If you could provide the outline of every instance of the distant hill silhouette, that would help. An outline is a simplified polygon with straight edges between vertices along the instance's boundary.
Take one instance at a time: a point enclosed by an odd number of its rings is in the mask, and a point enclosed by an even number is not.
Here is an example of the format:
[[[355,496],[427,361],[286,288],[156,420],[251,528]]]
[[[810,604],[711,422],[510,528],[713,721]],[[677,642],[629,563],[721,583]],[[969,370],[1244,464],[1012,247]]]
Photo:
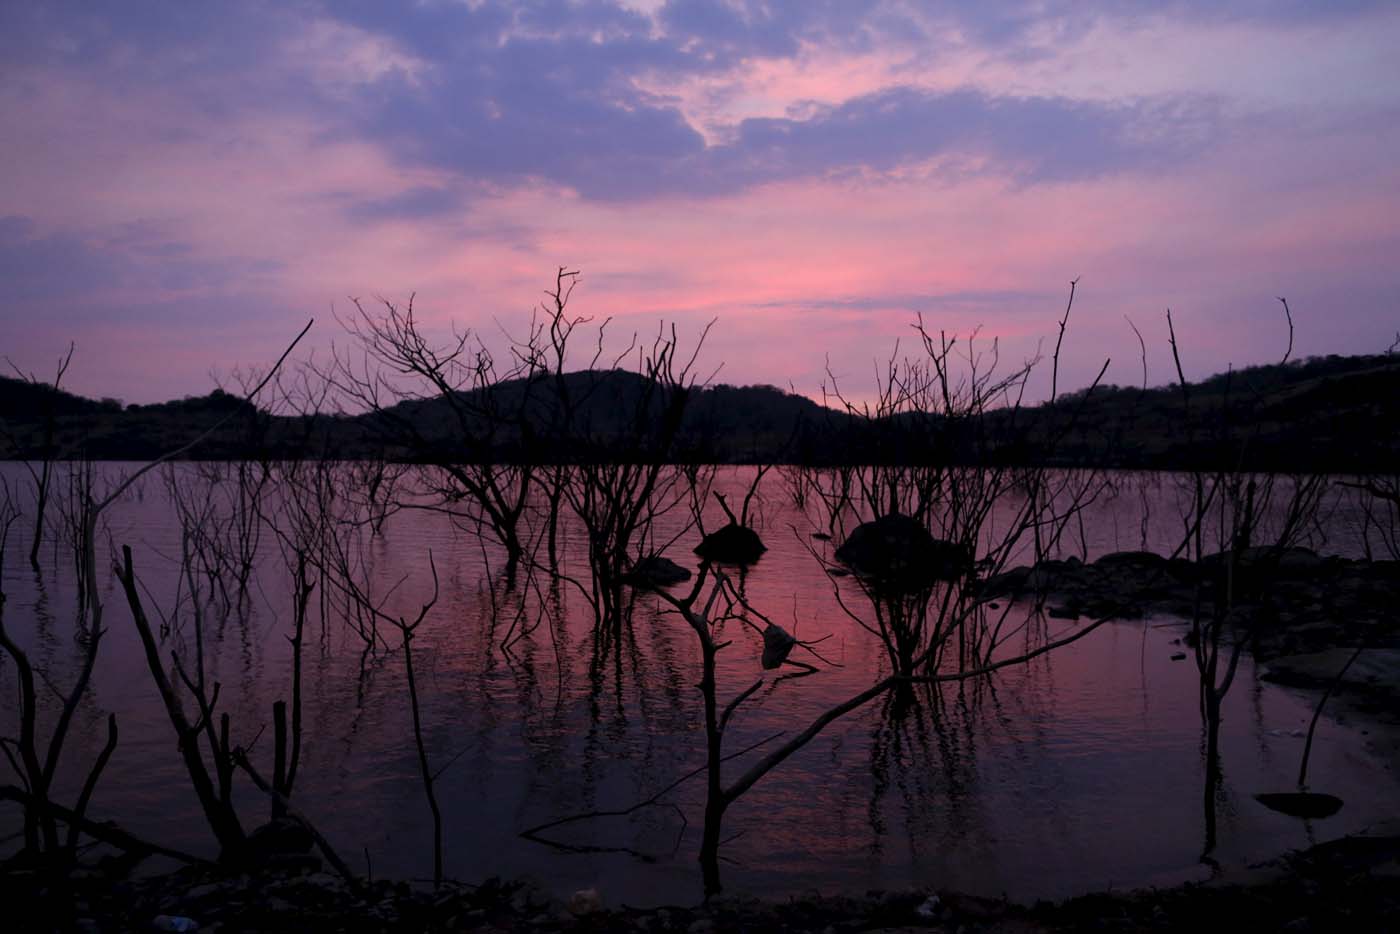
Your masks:
[[[741,387],[720,384],[689,391],[676,455],[690,461],[723,462],[766,460],[791,447],[795,437],[840,416],[807,398],[765,385]],[[566,444],[597,448],[601,454],[624,445],[637,424],[639,407],[649,403],[644,421],[661,418],[660,398],[647,398],[647,379],[628,370],[574,372],[564,375],[562,393],[571,412],[570,426],[563,430]],[[470,437],[478,441],[489,435],[500,455],[514,455],[521,446],[521,431],[529,431],[540,446],[549,444],[560,429],[552,423],[559,410],[555,377],[542,377],[530,382],[516,380],[493,388],[490,393],[463,393],[457,410],[499,412],[497,419],[484,416],[468,420]],[[400,403],[379,416],[363,416],[359,421],[370,429],[391,418],[410,422],[425,439],[437,446],[461,445],[463,433],[453,405],[443,398],[436,398]],[[525,426],[515,425],[517,411],[528,412]],[[554,453],[571,460],[571,451],[543,451],[540,457]],[[464,448],[456,453],[468,458],[473,454]]]
[[[1322,357],[1219,374],[1197,383],[1148,388],[1101,386],[1016,412],[994,411],[974,423],[918,413],[878,422],[835,410],[772,386],[709,386],[689,392],[680,431],[667,456],[686,461],[800,463],[974,461],[1153,468],[1235,465],[1256,469],[1364,472],[1400,470],[1400,355]],[[646,379],[634,373],[617,370],[568,373],[562,383],[573,416],[567,429],[558,425],[555,378],[517,381],[457,397],[455,406],[441,397],[404,401],[379,413],[303,418],[270,415],[223,391],[161,404],[123,407],[113,400],[97,401],[0,376],[0,454],[9,457],[41,457],[44,420],[53,414],[57,456],[147,460],[187,442],[231,411],[239,413],[194,453],[204,459],[308,456],[563,461],[622,456],[645,408],[641,423],[661,416],[658,399],[648,400]]]
[[[112,399],[98,402],[57,389],[48,384],[32,382],[0,375],[0,418],[21,423],[42,417],[49,412],[59,416],[88,415],[119,412],[122,404]]]
[[[1179,385],[1153,388],[1099,387],[1086,397],[1083,391],[1034,410],[1034,428],[1020,458],[1051,463],[1097,462],[1126,467],[1193,467],[1232,463],[1256,469],[1375,472],[1400,470],[1400,355],[1314,357],[1285,364],[1257,366],[1217,375],[1188,386],[1185,399]]]

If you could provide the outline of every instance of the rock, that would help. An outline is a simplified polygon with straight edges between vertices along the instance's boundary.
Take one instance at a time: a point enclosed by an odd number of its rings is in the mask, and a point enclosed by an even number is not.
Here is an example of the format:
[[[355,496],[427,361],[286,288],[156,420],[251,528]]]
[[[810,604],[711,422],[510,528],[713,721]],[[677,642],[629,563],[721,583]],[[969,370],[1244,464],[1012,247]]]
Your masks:
[[[1058,567],[1054,566],[1057,562],[1045,561],[1039,564],[1028,572],[1024,579],[1024,587],[1035,592],[1045,592],[1060,586],[1064,583],[1064,578]]]
[[[1253,796],[1262,804],[1270,809],[1290,816],[1308,819],[1316,819],[1329,817],[1337,813],[1343,805],[1343,800],[1328,794],[1309,792],[1291,792],[1289,793],[1263,793]]]
[[[706,560],[742,565],[756,562],[767,549],[756,532],[748,527],[732,522],[707,535],[694,550],[695,554]]]
[[[932,586],[935,582],[956,580],[970,575],[973,570],[973,557],[969,549],[957,543],[934,538],[922,524],[913,518],[899,514],[890,514],[858,526],[835,552],[836,558],[857,572],[884,586],[899,590],[917,590]]]
[[[298,906],[288,899],[277,897],[268,897],[261,900],[260,906],[269,913],[278,916],[289,916],[298,913]]]
[[[1324,687],[1331,684],[1356,649],[1344,647],[1335,647],[1319,652],[1279,657],[1269,661],[1260,675],[1264,680],[1296,687]],[[1342,686],[1388,693],[1400,692],[1400,650],[1387,648],[1368,648],[1360,654],[1347,671]]]
[[[1093,562],[1094,567],[1103,570],[1118,570],[1123,569],[1152,572],[1165,568],[1167,564],[1167,559],[1153,552],[1141,551],[1125,551],[1105,554]]]
[[[262,868],[291,875],[313,874],[321,871],[323,867],[321,859],[312,853],[272,853],[263,858]]]
[[[1325,574],[1335,574],[1334,561],[1322,558],[1309,549],[1298,547],[1281,549],[1257,545],[1239,552],[1237,560],[1234,552],[1228,550],[1203,556],[1197,566],[1205,577],[1222,580],[1231,562],[1235,560],[1234,585],[1237,594],[1253,595],[1261,593],[1282,581],[1317,578]]]
[[[1004,900],[954,893],[950,893],[943,899],[942,910],[962,921],[972,921],[982,923],[994,922],[1007,914],[1007,904]]]
[[[1283,551],[1277,558],[1277,567],[1287,576],[1294,577],[1315,575],[1322,572],[1326,569],[1329,562],[1310,549],[1302,547],[1291,547]]]
[[[776,669],[781,666],[797,643],[796,639],[780,626],[770,623],[763,632],[764,647],[761,661],[762,667],[766,670]]]
[[[1196,565],[1189,559],[1181,557],[1169,559],[1167,570],[1169,574],[1180,581],[1187,582],[1195,581],[1199,575]]]
[[[1394,880],[1400,880],[1400,859],[1393,859],[1374,866],[1370,868],[1370,875],[1375,878]]]
[[[276,854],[305,854],[310,852],[314,846],[314,839],[308,830],[300,823],[289,818],[280,818],[259,826],[248,835],[246,849],[250,856],[270,856]]]
[[[341,877],[325,872],[320,872],[309,875],[304,881],[308,884],[316,886],[327,890],[337,890],[345,888],[345,882]]]
[[[660,555],[652,555],[640,560],[622,576],[622,581],[635,587],[663,587],[678,584],[691,578],[691,571]]]
[[[1018,566],[1009,569],[1000,574],[988,578],[981,583],[979,592],[988,596],[1003,595],[1018,595],[1027,589],[1027,580],[1032,570],[1025,566]]]
[[[576,917],[582,917],[596,913],[602,910],[602,899],[596,888],[589,888],[576,891],[571,895],[567,906],[569,913]]]

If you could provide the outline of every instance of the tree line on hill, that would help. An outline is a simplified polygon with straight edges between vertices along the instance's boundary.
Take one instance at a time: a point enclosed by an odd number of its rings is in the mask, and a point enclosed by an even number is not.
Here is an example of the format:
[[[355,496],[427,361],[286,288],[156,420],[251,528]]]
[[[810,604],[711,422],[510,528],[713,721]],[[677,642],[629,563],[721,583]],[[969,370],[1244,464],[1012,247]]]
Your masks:
[[[670,456],[675,462],[833,464],[851,463],[990,462],[1156,469],[1192,469],[1243,456],[1254,469],[1369,472],[1390,470],[1400,461],[1400,355],[1317,357],[1232,371],[1190,384],[1143,388],[1099,384],[1037,406],[992,408],[973,418],[948,419],[935,412],[881,413],[852,406],[828,405],[767,385],[692,388]],[[491,425],[470,398],[487,390],[464,390],[476,424],[461,424],[442,397],[401,400],[379,412],[290,414],[265,411],[224,390],[153,405],[123,405],[114,399],[90,400],[36,380],[0,377],[0,457],[39,460],[48,450],[56,459],[139,460],[179,446],[234,409],[244,410],[197,450],[201,459],[317,456],[419,460],[423,451],[393,441],[382,428],[389,419],[408,422],[439,455],[466,460],[568,462],[607,457],[645,390],[646,377],[625,369],[568,373],[564,381],[579,395],[590,385],[577,417],[588,423],[588,432],[553,431],[545,424],[549,401],[525,407],[524,424]],[[492,387],[494,408],[509,409],[530,392],[543,399],[561,390],[552,379],[513,379]],[[1241,455],[1240,442],[1247,433],[1250,443]]]

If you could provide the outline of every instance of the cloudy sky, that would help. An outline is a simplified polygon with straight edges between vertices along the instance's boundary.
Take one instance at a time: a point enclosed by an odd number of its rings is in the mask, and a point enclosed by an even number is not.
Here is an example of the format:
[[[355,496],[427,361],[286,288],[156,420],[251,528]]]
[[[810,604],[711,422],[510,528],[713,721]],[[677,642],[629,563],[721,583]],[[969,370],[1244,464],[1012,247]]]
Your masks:
[[[71,339],[78,344],[70,388],[142,402],[207,391],[213,374],[269,361],[310,316],[320,345],[342,338],[331,315],[352,297],[408,297],[432,327],[516,328],[561,263],[584,271],[574,308],[644,332],[665,318],[690,335],[719,318],[703,358],[727,383],[771,382],[815,394],[825,366],[858,383],[920,312],[933,327],[1000,338],[1004,356],[1020,360],[1053,334],[1070,278],[1081,277],[1060,383],[1080,386],[1111,356],[1110,381],[1140,380],[1138,346],[1125,315],[1144,331],[1154,383],[1169,379],[1164,309],[1179,321],[1188,376],[1278,358],[1288,339],[1276,295],[1290,299],[1301,354],[1384,351],[1400,326],[1400,4],[1290,0],[947,3],[886,0],[417,0],[413,2],[8,2],[0,11],[0,355],[44,373]]]

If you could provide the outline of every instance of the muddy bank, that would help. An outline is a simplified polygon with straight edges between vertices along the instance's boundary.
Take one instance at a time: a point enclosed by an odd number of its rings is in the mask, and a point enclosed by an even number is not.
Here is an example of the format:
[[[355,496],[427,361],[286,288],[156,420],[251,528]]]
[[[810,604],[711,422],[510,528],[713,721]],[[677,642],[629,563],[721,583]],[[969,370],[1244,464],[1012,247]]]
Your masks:
[[[654,932],[793,931],[836,932],[918,930],[977,932],[1220,930],[1281,931],[1378,931],[1395,929],[1400,905],[1400,836],[1379,835],[1341,839],[1209,882],[1169,889],[1089,895],[1055,903],[1026,905],[941,892],[873,892],[851,897],[811,897],[772,901],[749,898],[721,898],[697,905],[642,909],[608,903],[606,895],[589,889],[562,900],[527,884],[493,880],[479,885],[386,881],[368,883],[357,895],[344,881],[328,873],[290,870],[229,874],[210,868],[185,870],[141,879],[125,879],[97,869],[80,870],[56,881],[13,868],[0,875],[0,896],[14,917],[29,919],[19,930],[101,932],[171,930],[190,918],[202,932],[280,932],[617,931]]]

